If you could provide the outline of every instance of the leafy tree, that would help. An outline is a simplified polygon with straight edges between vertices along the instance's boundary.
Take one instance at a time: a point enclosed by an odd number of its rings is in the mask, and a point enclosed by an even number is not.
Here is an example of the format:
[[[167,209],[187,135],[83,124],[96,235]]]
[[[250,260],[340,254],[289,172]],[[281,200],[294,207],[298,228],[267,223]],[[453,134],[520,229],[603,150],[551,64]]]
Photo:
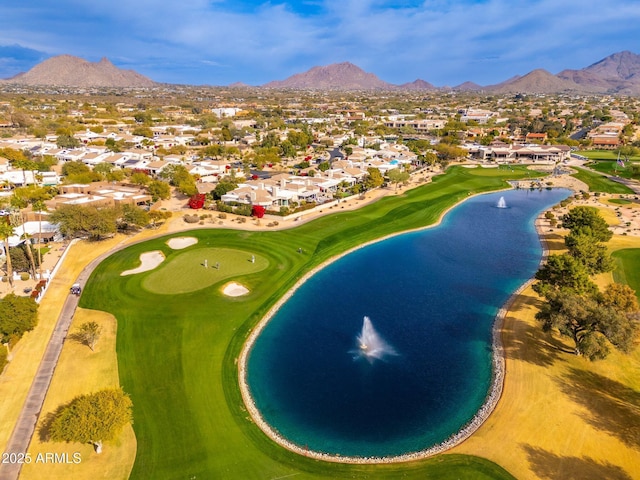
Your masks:
[[[596,241],[601,242],[606,242],[612,237],[613,233],[609,230],[608,225],[595,207],[579,206],[572,209],[562,217],[562,222],[563,228],[569,229],[573,234],[578,233],[587,234],[593,236]]]
[[[155,227],[158,223],[161,223],[169,218],[171,218],[172,214],[172,213],[168,211],[153,210],[148,213],[151,224]]]
[[[390,181],[395,184],[397,191],[398,184],[402,182],[406,182],[410,178],[410,174],[404,170],[397,168],[388,171],[387,175]]]
[[[125,425],[132,422],[132,403],[128,395],[120,389],[106,389],[92,394],[79,396],[66,405],[62,406],[47,419],[48,424],[46,428],[49,439],[55,442],[73,442],[90,443],[94,445],[98,454],[102,452],[102,446],[104,441],[114,440]]]
[[[57,136],[56,145],[60,148],[75,148],[80,146],[80,142],[77,138],[72,135],[68,134],[61,134]]]
[[[584,355],[591,360],[605,358],[609,352],[607,340],[616,347],[624,351],[628,351],[633,337],[633,326],[625,316],[610,307],[600,305],[593,299],[567,290],[552,292],[547,296],[547,301],[536,315],[536,319],[543,323],[543,330],[549,331],[556,327],[560,334],[572,338],[575,344],[575,354]]]
[[[111,151],[115,153],[121,152],[124,146],[124,142],[120,141],[117,141],[113,138],[107,138],[105,142],[105,145],[109,151]]]
[[[101,334],[101,328],[97,322],[92,321],[90,322],[86,322],[81,325],[78,330],[72,337],[83,344],[88,346],[94,352],[95,345],[99,339]]]
[[[83,174],[91,172],[91,169],[87,165],[80,161],[72,161],[70,162],[66,162],[62,167],[61,171],[63,175],[67,176],[74,175]]]
[[[437,156],[440,163],[445,167],[451,162],[459,158],[465,158],[469,153],[463,148],[448,144],[444,142],[439,142],[434,148]]]
[[[153,138],[154,134],[150,127],[146,126],[137,126],[132,132],[133,135],[140,136],[148,138]]]
[[[640,307],[635,291],[627,285],[616,283],[612,283],[605,288],[604,292],[600,293],[598,300],[602,305],[612,307],[624,313],[632,314],[640,311]]]
[[[21,337],[26,332],[31,330],[36,326],[38,318],[38,305],[35,300],[29,297],[18,296],[13,293],[9,293],[4,298],[0,299],[0,343],[6,343]]]
[[[533,285],[533,289],[541,295],[545,295],[554,290],[564,290],[568,289],[578,294],[593,293],[598,289],[590,279],[588,271],[584,264],[569,254],[549,256],[546,263],[536,272],[535,277],[539,282]]]
[[[217,185],[213,191],[214,195],[214,199],[219,200],[225,194],[233,190],[238,187],[237,183],[232,181],[222,179]]]
[[[131,183],[142,186],[150,183],[151,179],[147,174],[140,172],[136,172],[131,175],[130,180]]]
[[[565,243],[571,256],[575,258],[585,266],[590,275],[601,273],[613,270],[614,264],[605,246],[596,241],[592,235],[585,233],[586,229],[578,229],[577,233],[572,233],[565,238]]]
[[[114,208],[105,208],[99,209],[94,206],[72,205],[62,205],[51,214],[51,222],[59,224],[60,232],[67,237],[71,238],[86,237],[92,240],[99,240],[107,236],[113,235],[116,231],[116,222],[119,212]]]
[[[160,180],[152,180],[147,187],[147,189],[152,198],[154,202],[160,199],[166,200],[170,198],[170,187],[168,183],[164,181]]]
[[[328,161],[324,161],[319,164],[318,165],[318,170],[321,170],[319,171],[324,172],[330,169],[330,164]]]
[[[284,140],[280,145],[280,155],[284,157],[285,158],[294,158],[296,155],[296,149],[292,143],[288,140]]]
[[[122,205],[121,214],[117,221],[117,225],[118,229],[123,230],[135,229],[145,227],[150,224],[149,216],[146,210],[134,205]]]
[[[367,174],[364,181],[365,187],[368,189],[376,188],[380,186],[384,183],[384,178],[381,173],[380,170],[374,167],[368,167],[367,170]]]

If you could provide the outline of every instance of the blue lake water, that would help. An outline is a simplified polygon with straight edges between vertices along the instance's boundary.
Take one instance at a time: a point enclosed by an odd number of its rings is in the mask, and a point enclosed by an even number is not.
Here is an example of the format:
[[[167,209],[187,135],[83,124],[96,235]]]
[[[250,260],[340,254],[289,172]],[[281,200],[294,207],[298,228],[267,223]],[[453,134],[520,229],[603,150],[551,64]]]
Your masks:
[[[496,313],[515,289],[535,274],[543,251],[533,224],[538,213],[569,196],[569,190],[513,190],[473,197],[452,210],[437,227],[394,237],[351,253],[312,276],[274,316],[257,339],[248,359],[247,381],[255,401],[265,420],[286,439],[309,450],[345,456],[391,456],[422,450],[442,442],[460,430],[482,406],[491,383],[492,363],[491,329]],[[371,362],[359,357],[356,336],[361,332],[364,316],[369,316],[376,331],[397,353]],[[501,195],[506,199],[507,208],[496,208]]]

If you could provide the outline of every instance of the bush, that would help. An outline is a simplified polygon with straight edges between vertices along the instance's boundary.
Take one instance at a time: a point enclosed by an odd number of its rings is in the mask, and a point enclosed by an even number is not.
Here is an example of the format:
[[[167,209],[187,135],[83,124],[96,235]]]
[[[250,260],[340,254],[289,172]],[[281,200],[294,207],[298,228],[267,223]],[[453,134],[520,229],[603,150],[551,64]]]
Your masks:
[[[219,213],[218,216],[219,219],[225,219],[227,218],[227,214],[225,213]]]
[[[252,212],[252,206],[247,204],[237,205],[233,210],[233,213],[243,216],[251,216]]]
[[[22,281],[26,281],[29,280],[30,276],[28,273],[24,272],[23,272],[21,273],[20,274],[20,278]]]
[[[233,207],[229,205],[228,205],[221,201],[217,201],[216,203],[216,207],[218,211],[226,213],[232,213],[233,211]]]
[[[183,218],[186,223],[198,223],[200,220],[198,215],[191,215],[185,214]]]

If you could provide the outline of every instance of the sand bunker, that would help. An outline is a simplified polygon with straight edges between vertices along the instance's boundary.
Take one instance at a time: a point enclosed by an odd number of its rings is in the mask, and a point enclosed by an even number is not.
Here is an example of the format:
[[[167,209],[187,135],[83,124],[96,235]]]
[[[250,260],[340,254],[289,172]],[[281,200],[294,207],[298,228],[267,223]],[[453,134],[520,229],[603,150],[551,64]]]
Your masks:
[[[176,237],[168,240],[167,245],[174,250],[179,249],[183,249],[195,244],[198,242],[198,239],[193,237]]]
[[[223,293],[228,296],[235,297],[247,294],[249,291],[247,288],[240,284],[233,282],[229,282],[223,289]]]
[[[123,271],[120,276],[130,275],[144,272],[155,269],[159,265],[163,262],[165,258],[163,253],[160,251],[143,252],[140,256],[141,265],[134,269]]]

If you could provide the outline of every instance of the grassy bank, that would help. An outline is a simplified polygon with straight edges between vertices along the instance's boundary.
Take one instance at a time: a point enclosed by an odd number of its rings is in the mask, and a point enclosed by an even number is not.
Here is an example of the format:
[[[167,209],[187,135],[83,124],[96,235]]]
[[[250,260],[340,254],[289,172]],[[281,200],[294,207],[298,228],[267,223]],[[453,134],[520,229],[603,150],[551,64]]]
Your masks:
[[[591,192],[597,192],[617,194],[634,194],[633,190],[626,186],[608,179],[605,175],[592,172],[582,168],[574,167],[578,173],[571,175],[574,177],[588,185]]]
[[[251,293],[232,299],[221,294],[218,284],[178,295],[162,295],[144,290],[143,283],[153,272],[121,277],[120,272],[138,266],[141,253],[158,249],[164,253],[167,265],[181,254],[166,246],[166,237],[130,247],[104,261],[94,273],[82,297],[82,306],[110,312],[118,319],[117,349],[121,383],[133,399],[136,437],[139,445],[131,478],[268,478],[298,475],[309,478],[365,477],[373,474],[407,478],[512,478],[507,472],[493,463],[476,457],[444,455],[427,461],[384,466],[344,465],[321,462],[290,453],[274,444],[250,421],[240,398],[237,382],[236,358],[250,330],[274,302],[286,292],[300,276],[325,260],[365,242],[397,232],[434,223],[445,210],[470,194],[502,188],[504,177],[525,178],[527,171],[519,168],[508,172],[454,168],[430,184],[397,196],[389,197],[354,212],[341,212],[315,220],[292,230],[267,232],[244,232],[225,230],[201,230],[190,232],[199,242],[189,249],[232,249],[267,260],[267,268],[258,272],[239,274],[234,278],[247,287]],[[197,261],[192,268],[203,268]]]

